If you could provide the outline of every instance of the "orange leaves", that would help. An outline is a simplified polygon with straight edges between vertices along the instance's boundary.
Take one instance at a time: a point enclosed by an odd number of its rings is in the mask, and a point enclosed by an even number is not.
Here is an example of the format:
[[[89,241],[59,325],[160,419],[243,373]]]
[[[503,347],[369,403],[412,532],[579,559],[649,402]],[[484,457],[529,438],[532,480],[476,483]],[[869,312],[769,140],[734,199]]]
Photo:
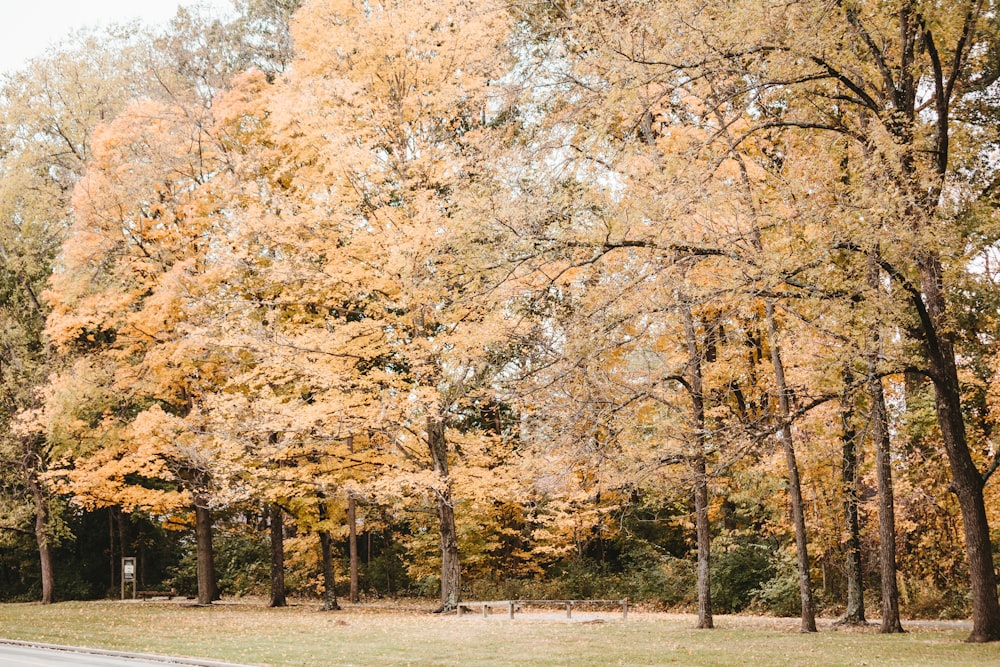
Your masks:
[[[65,489],[90,506],[117,504],[164,515],[190,503],[192,489],[203,491],[211,469],[222,479],[230,474],[217,443],[201,435],[207,418],[198,408],[204,392],[218,381],[219,364],[213,360],[200,329],[206,313],[202,300],[216,289],[218,276],[211,269],[218,261],[217,231],[232,188],[221,147],[208,132],[212,121],[206,110],[177,99],[170,103],[139,100],[95,134],[89,168],[74,192],[75,221],[46,296],[53,308],[45,330],[62,352],[77,355],[76,373],[53,378],[42,421],[50,438],[60,443],[60,450],[75,457],[71,467],[58,473]]]

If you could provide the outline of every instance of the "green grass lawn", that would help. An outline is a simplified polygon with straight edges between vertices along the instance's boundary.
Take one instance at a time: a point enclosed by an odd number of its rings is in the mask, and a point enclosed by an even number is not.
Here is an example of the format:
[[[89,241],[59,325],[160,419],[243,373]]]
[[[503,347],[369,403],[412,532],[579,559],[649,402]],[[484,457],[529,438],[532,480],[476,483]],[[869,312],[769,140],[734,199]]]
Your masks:
[[[556,614],[522,614],[512,621],[500,612],[487,620],[477,615],[439,616],[420,611],[356,607],[337,612],[320,612],[317,606],[305,604],[283,609],[268,609],[259,603],[223,603],[206,609],[173,602],[75,602],[46,606],[34,604],[0,604],[0,636],[10,639],[208,658],[247,664],[280,667],[331,667],[339,665],[534,666],[683,665],[706,667],[716,665],[861,666],[1000,665],[1000,645],[971,645],[962,643],[969,630],[952,625],[912,626],[908,635],[880,636],[873,628],[862,630],[832,630],[828,621],[819,634],[799,634],[796,620],[721,616],[714,631],[693,630],[693,616],[631,612],[627,621],[614,614],[601,615],[603,622],[582,622],[591,615],[579,614],[570,622]]]

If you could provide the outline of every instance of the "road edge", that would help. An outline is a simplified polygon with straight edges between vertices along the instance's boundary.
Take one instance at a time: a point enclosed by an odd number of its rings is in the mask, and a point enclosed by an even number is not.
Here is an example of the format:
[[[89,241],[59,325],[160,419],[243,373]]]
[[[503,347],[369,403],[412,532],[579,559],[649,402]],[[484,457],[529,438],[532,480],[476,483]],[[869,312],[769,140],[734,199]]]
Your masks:
[[[73,653],[105,656],[162,663],[168,665],[182,665],[190,667],[256,667],[254,666],[207,659],[161,655],[85,647],[66,646],[33,641],[16,640],[0,638],[0,644]]]

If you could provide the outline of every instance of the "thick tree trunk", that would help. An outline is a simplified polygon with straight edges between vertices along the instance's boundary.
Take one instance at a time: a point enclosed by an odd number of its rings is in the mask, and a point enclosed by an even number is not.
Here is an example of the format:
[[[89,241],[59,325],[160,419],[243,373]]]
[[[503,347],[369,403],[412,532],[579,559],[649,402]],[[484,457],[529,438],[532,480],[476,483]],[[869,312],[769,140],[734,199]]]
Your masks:
[[[456,526],[450,489],[438,494],[437,503],[437,510],[441,528],[440,547],[442,560],[441,573],[441,604],[440,611],[448,611],[456,608],[460,599],[461,571],[458,547]]]
[[[853,423],[853,409],[851,393],[845,391],[841,404],[842,442],[842,480],[844,497],[845,525],[847,536],[846,571],[848,588],[847,593],[847,606],[845,614],[837,623],[851,625],[862,625],[866,623],[863,593],[862,564],[860,540],[859,502],[857,472],[857,439],[858,435]],[[845,370],[844,379],[845,385],[850,385],[852,378],[849,370]]]
[[[919,264],[922,298],[916,296],[914,300],[920,312],[935,393],[936,414],[952,477],[950,488],[957,498],[963,519],[973,612],[973,629],[967,641],[974,642],[1000,641],[1000,612],[990,535],[983,494],[985,480],[973,461],[968,445],[961,405],[961,395],[955,356],[953,334],[946,323],[945,298],[942,289],[942,271],[939,259],[934,254],[922,257]]]
[[[35,509],[35,520],[34,531],[39,554],[41,573],[42,594],[41,599],[41,604],[51,604],[55,602],[55,585],[53,552],[50,531],[50,511],[48,499],[33,469],[28,474],[28,484],[33,497]]]
[[[710,561],[711,539],[708,511],[708,490],[705,451],[705,417],[701,363],[701,355],[697,340],[691,308],[686,302],[682,306],[688,359],[688,381],[692,404],[693,426],[695,430],[694,449],[692,456],[694,472],[694,496],[696,520],[697,550],[697,567],[698,629],[709,629],[714,627],[711,599]]]
[[[269,509],[270,559],[270,594],[269,607],[287,607],[284,566],[284,532],[283,511],[279,505],[272,503]]]
[[[817,632],[811,584],[804,511],[799,474],[791,429],[791,416],[783,364],[779,344],[773,305],[769,300],[766,304],[766,318],[779,407],[779,417],[781,421],[780,438],[785,455],[788,472],[789,491],[797,551],[797,560],[801,606],[801,632]]]
[[[213,531],[211,511],[200,503],[195,506],[196,522],[196,545],[198,604],[203,605],[209,605],[219,598],[214,566]]]
[[[460,600],[461,582],[461,570],[456,527],[447,458],[447,446],[443,419],[430,417],[427,422],[427,443],[434,467],[440,481],[440,486],[436,491],[436,505],[440,529],[441,577],[441,605],[438,611],[447,611],[455,609]]]

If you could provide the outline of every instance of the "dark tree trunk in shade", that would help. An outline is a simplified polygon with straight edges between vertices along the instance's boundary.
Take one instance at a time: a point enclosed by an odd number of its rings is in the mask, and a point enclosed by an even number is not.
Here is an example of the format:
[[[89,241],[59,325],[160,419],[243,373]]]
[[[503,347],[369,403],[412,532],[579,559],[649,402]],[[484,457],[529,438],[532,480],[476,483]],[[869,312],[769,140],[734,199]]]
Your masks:
[[[354,495],[350,494],[348,498],[347,516],[349,533],[349,572],[350,580],[349,601],[355,604],[359,602],[359,575],[357,523],[357,503]],[[348,439],[349,452],[354,453],[354,439],[352,435]]]
[[[357,532],[356,499],[351,495],[348,500],[347,517],[349,528],[349,569],[350,583],[349,598],[350,602],[355,604],[359,602],[359,573]]]
[[[119,557],[115,539],[115,515],[118,508],[113,507],[108,509],[108,541],[109,547],[108,551],[110,572],[110,583],[112,587],[117,586],[119,581],[117,574],[117,568],[116,563]]]
[[[324,586],[323,604],[322,609],[326,611],[336,610],[340,609],[336,594],[336,582],[332,551],[332,538],[329,531],[321,530],[319,534],[321,546],[323,578]]]
[[[858,466],[858,435],[853,422],[853,396],[846,390],[841,399],[841,421],[842,455],[841,466],[842,490],[844,495],[845,527],[847,536],[846,547],[847,605],[845,614],[838,622],[839,624],[862,625],[866,623],[863,590],[863,573],[860,539],[859,503],[857,470]],[[853,380],[850,370],[844,369],[844,384],[849,387]]]
[[[208,605],[219,598],[214,565],[213,532],[213,522],[210,510],[200,503],[195,506],[196,524],[196,550],[197,570],[198,604],[203,605]]]
[[[283,511],[278,504],[270,504],[269,511],[270,557],[270,607],[282,607],[287,606],[284,565],[284,530]]]
[[[899,611],[899,596],[896,567],[896,543],[894,509],[894,497],[891,466],[891,452],[887,413],[881,379],[875,377],[873,371],[869,386],[869,393],[871,404],[871,420],[872,436],[876,450],[876,468],[880,543],[879,550],[882,602],[882,619],[880,632],[886,634],[903,632]]]
[[[326,611],[339,610],[340,608],[336,594],[336,584],[332,545],[332,537],[330,531],[324,528],[319,531],[324,589],[322,609]],[[319,517],[321,522],[325,521],[328,516],[325,498],[319,501]]]

